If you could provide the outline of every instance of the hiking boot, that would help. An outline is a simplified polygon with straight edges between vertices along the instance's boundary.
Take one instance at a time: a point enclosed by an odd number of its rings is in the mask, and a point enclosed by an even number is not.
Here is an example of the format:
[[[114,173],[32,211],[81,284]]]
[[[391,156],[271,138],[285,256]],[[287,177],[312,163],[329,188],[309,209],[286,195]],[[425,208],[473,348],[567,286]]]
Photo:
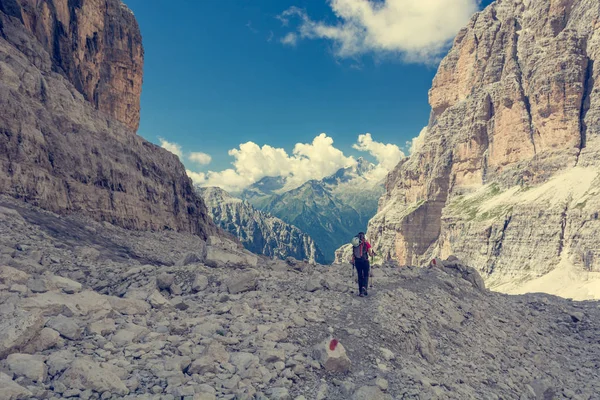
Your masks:
[[[367,289],[363,287],[361,291],[361,292],[364,296],[368,296],[368,294]]]

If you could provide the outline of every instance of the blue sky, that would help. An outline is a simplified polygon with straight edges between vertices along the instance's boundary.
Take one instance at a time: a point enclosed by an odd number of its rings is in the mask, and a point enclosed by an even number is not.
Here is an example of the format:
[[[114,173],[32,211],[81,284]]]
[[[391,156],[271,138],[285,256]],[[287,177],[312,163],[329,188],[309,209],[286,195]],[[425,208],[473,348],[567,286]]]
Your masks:
[[[352,39],[337,40],[334,35],[352,33],[356,25],[348,26],[349,16],[340,14],[334,3],[369,3],[365,0],[234,0],[178,1],[176,6],[166,5],[165,0],[124,0],[136,16],[141,28],[145,50],[145,68],[140,135],[159,145],[161,138],[180,146],[185,166],[196,172],[219,171],[232,167],[229,151],[248,141],[283,149],[291,155],[295,143],[310,143],[323,131],[346,156],[370,155],[352,148],[359,135],[370,132],[374,141],[403,146],[427,124],[430,110],[427,101],[427,94],[437,67],[437,55],[444,52],[418,41],[434,29],[422,29],[423,20],[409,21],[399,29],[416,31],[390,45],[385,36],[356,42]],[[436,0],[445,13],[455,20],[448,22],[452,37],[471,14],[470,7],[478,7],[477,0]],[[212,159],[209,165],[194,164],[187,155],[192,152],[208,153]],[[378,4],[396,3],[410,5],[421,0],[378,0]],[[329,30],[345,23],[344,29]],[[371,24],[367,29],[379,29]]]

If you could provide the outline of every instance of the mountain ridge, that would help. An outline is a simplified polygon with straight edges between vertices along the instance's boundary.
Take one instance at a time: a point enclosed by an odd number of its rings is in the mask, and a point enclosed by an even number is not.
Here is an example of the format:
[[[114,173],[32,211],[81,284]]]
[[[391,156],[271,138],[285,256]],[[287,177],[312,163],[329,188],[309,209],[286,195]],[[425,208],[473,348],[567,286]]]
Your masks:
[[[297,227],[311,236],[322,250],[326,261],[330,264],[335,258],[335,250],[359,232],[366,230],[368,221],[376,212],[378,198],[384,192],[380,182],[371,180],[369,174],[375,170],[375,166],[361,157],[355,165],[340,169],[334,174],[319,180],[311,180],[293,189],[281,192],[285,186],[285,179],[267,177],[253,185],[241,194],[241,198],[245,199],[258,209],[275,216]]]
[[[250,203],[232,196],[224,190],[216,187],[196,188],[202,197],[214,222],[223,229],[237,237],[247,250],[257,254],[284,259],[291,257],[300,260],[307,260],[312,263],[323,262],[323,256],[320,250],[315,244],[312,238],[293,225],[289,225],[280,219],[255,209]]]

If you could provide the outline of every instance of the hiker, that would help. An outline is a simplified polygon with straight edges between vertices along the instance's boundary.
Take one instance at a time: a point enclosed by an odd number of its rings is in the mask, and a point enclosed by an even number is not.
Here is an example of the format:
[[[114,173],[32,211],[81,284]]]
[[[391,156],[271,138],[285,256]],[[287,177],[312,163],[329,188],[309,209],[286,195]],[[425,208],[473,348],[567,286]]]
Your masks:
[[[367,292],[369,277],[370,265],[369,260],[369,256],[373,257],[374,253],[369,242],[366,240],[364,232],[360,232],[357,236],[358,240],[358,245],[353,247],[353,253],[352,262],[357,271],[358,277],[359,296],[363,297],[368,295],[368,290]]]

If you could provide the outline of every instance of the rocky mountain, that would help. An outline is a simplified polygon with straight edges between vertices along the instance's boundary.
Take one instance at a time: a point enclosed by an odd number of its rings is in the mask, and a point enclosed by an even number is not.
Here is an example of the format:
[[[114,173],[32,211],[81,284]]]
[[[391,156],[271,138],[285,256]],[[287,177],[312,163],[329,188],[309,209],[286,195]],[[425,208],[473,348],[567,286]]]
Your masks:
[[[203,198],[211,217],[216,224],[239,239],[246,249],[257,254],[284,259],[291,257],[300,260],[306,259],[313,263],[323,261],[323,255],[314,242],[312,238],[294,226],[288,224],[278,218],[257,210],[248,202],[233,197],[223,190],[215,187],[198,188],[200,194]]]
[[[311,180],[294,189],[286,190],[286,180],[280,177],[276,178],[267,177],[253,185],[242,193],[242,197],[260,210],[275,216],[309,234],[323,252],[325,262],[333,262],[335,250],[359,232],[365,230],[369,219],[376,213],[378,197],[384,192],[381,182],[371,180],[369,174],[375,166],[360,157],[356,165],[341,169],[333,175],[320,180]]]
[[[468,25],[460,31],[447,57],[442,61],[429,94],[432,109],[429,125],[418,149],[389,174],[377,214],[369,223],[369,233],[378,252],[405,265],[415,265],[433,256],[455,254],[480,271],[490,287],[508,292],[543,291],[579,298],[600,298],[600,204],[598,198],[600,179],[600,119],[599,70],[595,63],[600,55],[600,9],[596,0],[533,1],[503,0],[494,3],[473,17]]]
[[[137,136],[135,130],[139,123],[139,107],[142,78],[143,52],[139,28],[132,14],[120,0],[97,1],[93,0],[0,0],[0,146],[0,192],[59,213],[78,212],[128,228],[147,230],[170,229],[194,233],[206,237],[216,230],[177,157]]]
[[[348,264],[327,267],[299,262],[294,264],[251,254],[229,241],[212,237],[206,243],[197,236],[173,231],[143,232],[127,230],[78,215],[63,217],[0,195],[0,399],[118,398],[123,399],[327,399],[332,400],[453,399],[595,399],[600,391],[598,361],[600,357],[600,309],[597,302],[575,302],[543,294],[509,296],[486,290],[477,272],[453,259],[434,267],[376,268],[368,298],[356,298]]]

